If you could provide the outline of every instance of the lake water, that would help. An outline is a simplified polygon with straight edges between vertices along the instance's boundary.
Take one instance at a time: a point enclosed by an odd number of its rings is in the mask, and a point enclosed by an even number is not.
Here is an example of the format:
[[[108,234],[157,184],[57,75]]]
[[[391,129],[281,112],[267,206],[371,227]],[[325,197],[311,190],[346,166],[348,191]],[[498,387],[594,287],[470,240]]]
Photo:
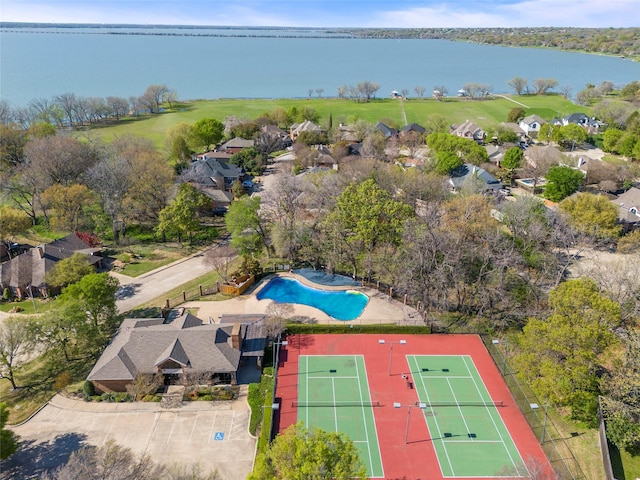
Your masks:
[[[526,77],[531,85],[536,78],[555,78],[561,85],[570,85],[573,96],[588,83],[612,82],[618,87],[640,78],[640,63],[618,58],[550,50],[501,47],[435,40],[386,40],[325,37],[319,39],[316,31],[269,30],[253,29],[188,30],[171,28],[139,30],[117,29],[116,34],[94,34],[99,29],[32,28],[28,29],[5,29],[0,32],[0,97],[14,106],[24,106],[34,98],[50,98],[68,91],[84,97],[140,96],[150,84],[164,84],[176,91],[180,99],[261,98],[306,97],[309,90],[323,89],[323,96],[336,97],[338,87],[368,80],[380,84],[379,97],[387,97],[392,90],[407,89],[412,97],[416,86],[425,86],[428,96],[435,85],[445,85],[452,95],[465,84],[471,82],[491,85],[493,93],[513,93],[506,83],[515,76]],[[300,33],[301,38],[289,38]]]

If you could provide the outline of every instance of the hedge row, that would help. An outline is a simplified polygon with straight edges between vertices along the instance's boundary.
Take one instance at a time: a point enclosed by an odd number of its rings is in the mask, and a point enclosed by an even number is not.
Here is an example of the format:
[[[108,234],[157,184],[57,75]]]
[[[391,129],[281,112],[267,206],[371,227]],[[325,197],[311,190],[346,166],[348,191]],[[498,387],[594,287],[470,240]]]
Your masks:
[[[286,334],[431,334],[431,326],[417,326],[413,325],[405,326],[393,324],[349,325],[303,324],[295,323],[291,323],[286,326]]]

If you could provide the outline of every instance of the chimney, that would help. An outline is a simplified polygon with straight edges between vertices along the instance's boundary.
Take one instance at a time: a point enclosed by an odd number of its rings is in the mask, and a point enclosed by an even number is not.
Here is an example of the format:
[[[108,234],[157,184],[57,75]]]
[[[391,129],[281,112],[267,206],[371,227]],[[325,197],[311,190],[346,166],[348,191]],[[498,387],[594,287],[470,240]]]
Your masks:
[[[242,341],[241,336],[241,324],[238,322],[234,322],[231,334],[231,338],[232,348],[239,350],[241,349],[241,345]]]
[[[41,259],[44,257],[43,245],[39,245],[35,248],[37,248],[38,258]]]

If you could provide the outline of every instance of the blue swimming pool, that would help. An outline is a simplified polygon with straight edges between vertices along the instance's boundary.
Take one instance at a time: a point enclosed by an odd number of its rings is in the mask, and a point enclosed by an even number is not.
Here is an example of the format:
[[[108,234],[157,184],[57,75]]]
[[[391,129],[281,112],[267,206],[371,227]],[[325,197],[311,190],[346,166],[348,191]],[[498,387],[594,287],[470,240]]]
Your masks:
[[[365,294],[351,290],[332,291],[316,289],[306,286],[294,279],[277,277],[269,281],[257,294],[258,300],[270,299],[280,303],[291,303],[307,305],[317,308],[335,319],[346,321],[355,319],[362,313],[369,300]]]

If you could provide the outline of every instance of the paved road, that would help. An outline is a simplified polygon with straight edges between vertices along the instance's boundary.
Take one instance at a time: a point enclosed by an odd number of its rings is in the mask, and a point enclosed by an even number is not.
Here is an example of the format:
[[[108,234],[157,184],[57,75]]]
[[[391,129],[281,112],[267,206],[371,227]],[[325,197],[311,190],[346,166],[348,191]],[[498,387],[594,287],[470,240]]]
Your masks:
[[[116,296],[116,303],[119,313],[124,313],[169,291],[210,271],[211,267],[206,266],[203,262],[205,253],[201,252],[157,269],[137,277],[130,277],[114,272],[109,273],[120,281],[121,287]]]
[[[120,281],[121,287],[116,296],[116,304],[119,313],[124,313],[161,295],[212,270],[213,268],[204,264],[205,250],[174,262],[137,277],[130,277],[114,272],[109,273]],[[223,236],[214,246],[209,248],[213,249],[228,244],[229,238]]]

